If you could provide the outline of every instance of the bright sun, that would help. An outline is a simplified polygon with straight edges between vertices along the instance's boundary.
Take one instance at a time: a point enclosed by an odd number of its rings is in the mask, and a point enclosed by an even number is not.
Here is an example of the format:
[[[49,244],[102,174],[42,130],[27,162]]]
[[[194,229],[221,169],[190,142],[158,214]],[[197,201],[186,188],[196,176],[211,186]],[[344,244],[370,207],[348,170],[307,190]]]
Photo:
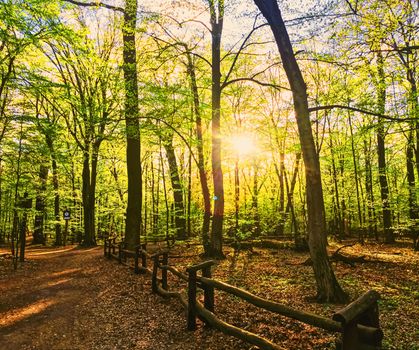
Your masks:
[[[239,156],[249,156],[256,153],[257,151],[257,146],[254,140],[254,136],[247,134],[237,134],[231,136],[230,140],[233,151]]]

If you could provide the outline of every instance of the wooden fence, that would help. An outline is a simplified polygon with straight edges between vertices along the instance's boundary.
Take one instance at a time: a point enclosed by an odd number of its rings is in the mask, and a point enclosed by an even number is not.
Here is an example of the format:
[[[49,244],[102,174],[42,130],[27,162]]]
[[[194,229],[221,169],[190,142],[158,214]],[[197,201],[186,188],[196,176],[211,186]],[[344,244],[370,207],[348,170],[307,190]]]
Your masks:
[[[233,295],[258,307],[331,332],[337,332],[342,334],[341,339],[336,342],[336,349],[345,350],[374,350],[381,349],[383,333],[380,327],[378,304],[379,295],[376,291],[370,290],[354,301],[333,315],[332,319],[292,308],[288,306],[259,297],[244,290],[212,278],[211,269],[215,262],[210,260],[188,267],[185,272],[181,272],[173,266],[169,265],[169,250],[164,250],[151,255],[147,252],[144,245],[132,250],[125,249],[123,243],[118,243],[112,238],[105,241],[104,250],[104,255],[109,258],[115,258],[121,263],[130,266],[127,262],[127,258],[134,258],[134,273],[151,273],[152,285],[152,292],[165,297],[177,298],[187,310],[187,328],[192,331],[196,329],[196,319],[200,318],[209,326],[266,350],[279,350],[284,348],[260,336],[227,323],[219,319],[214,312],[215,290],[220,290]],[[187,291],[169,291],[168,284],[168,272],[187,282]],[[204,302],[202,305],[197,299],[197,289],[203,289]],[[152,271],[147,266],[147,261],[152,260]]]

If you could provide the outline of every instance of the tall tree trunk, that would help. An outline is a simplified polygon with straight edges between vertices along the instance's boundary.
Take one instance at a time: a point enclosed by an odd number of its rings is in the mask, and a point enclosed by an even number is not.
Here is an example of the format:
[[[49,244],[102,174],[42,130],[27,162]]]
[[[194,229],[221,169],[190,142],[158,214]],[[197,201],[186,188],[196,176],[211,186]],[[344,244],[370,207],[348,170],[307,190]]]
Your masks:
[[[169,242],[169,217],[170,213],[167,195],[167,190],[165,173],[164,169],[164,165],[162,151],[161,142],[160,145],[160,155],[160,163],[162,171],[162,175],[163,189],[165,205],[166,221],[166,241]]]
[[[156,206],[156,197],[157,199],[159,195],[158,188],[156,192],[156,190],[155,171],[153,163],[153,159],[152,158],[150,162],[151,170],[151,201],[152,221],[151,225],[152,225],[151,231],[152,235],[155,235],[158,231],[157,225],[158,223],[158,216],[157,211],[158,203]],[[157,175],[158,173],[158,168],[157,170]],[[158,174],[157,177],[158,179]]]
[[[284,144],[282,141],[281,145],[280,160],[279,175],[280,195],[279,202],[280,200],[280,206],[279,208],[280,212],[283,212],[285,207],[285,188],[284,184],[285,172],[285,159]]]
[[[408,139],[406,149],[406,161],[407,176],[409,195],[408,204],[409,202],[409,217],[412,221],[418,219],[418,211],[416,197],[415,185],[414,162],[413,133],[413,131],[409,131]]]
[[[206,256],[210,256],[210,247],[209,242],[211,211],[211,202],[207,176],[205,169],[205,164],[203,146],[202,117],[201,119],[199,96],[194,63],[190,52],[187,52],[188,66],[188,71],[191,82],[191,88],[193,96],[193,102],[196,125],[197,147],[198,163],[198,167],[204,205],[204,214],[202,228],[202,236],[204,252]]]
[[[83,158],[82,181],[82,194],[83,216],[83,221],[84,231],[82,245],[87,246],[89,245],[90,238],[92,234],[90,233],[91,225],[91,221],[90,198],[90,158],[89,149],[84,150]]]
[[[144,164],[142,167],[142,171],[143,181],[145,185],[145,187],[143,193],[143,199],[144,207],[143,205],[144,210],[142,214],[142,235],[147,238],[148,224],[148,215],[149,217],[148,210],[148,202],[147,204],[148,198],[148,192],[147,190],[149,178],[149,173],[148,164]]]
[[[221,162],[221,132],[220,128],[221,90],[221,69],[220,71],[221,60],[220,51],[223,26],[224,8],[224,0],[217,1],[217,7],[213,0],[209,0],[210,8],[210,12],[212,43],[212,164],[214,195],[214,210],[213,215],[211,237],[210,241],[211,249],[210,255],[215,258],[224,258],[222,247],[223,220],[224,218],[224,195],[223,176]]]
[[[25,191],[24,196],[21,200],[20,204],[20,208],[23,209],[22,218],[20,226],[20,252],[19,261],[24,263],[25,257],[26,237],[27,227],[28,209],[31,209],[32,205],[32,200],[28,197],[28,193],[26,192]]]
[[[352,118],[350,112],[348,114],[348,118],[350,130],[351,140],[351,149],[352,157],[354,168],[354,176],[356,192],[357,204],[358,213],[359,231],[359,241],[364,244],[363,229],[363,225],[361,205],[361,201],[359,187],[358,166],[357,161],[357,157],[355,149],[354,137],[353,133]]]
[[[48,173],[48,167],[42,164],[41,163],[39,173],[39,185],[35,203],[35,208],[36,212],[34,222],[33,240],[32,244],[45,244],[44,227],[45,203],[46,189],[46,185]]]
[[[364,140],[364,145],[365,167],[365,186],[367,202],[368,214],[368,231],[374,233],[374,238],[378,241],[377,227],[375,217],[374,198],[372,178],[372,171],[371,150],[370,152],[371,146],[371,138],[368,139],[370,141]]]
[[[3,173],[2,158],[1,156],[2,152],[0,149],[0,244],[4,244],[5,242],[5,238],[4,221],[5,223],[4,217],[5,209],[3,205]]]
[[[189,150],[188,159],[188,177],[187,182],[188,180],[187,193],[187,208],[186,212],[187,222],[187,233],[186,235],[189,239],[192,235],[192,220],[191,216],[192,202],[191,204],[192,198],[192,154],[191,150]],[[191,134],[192,134],[192,130],[191,129]],[[190,138],[192,138],[192,135],[191,136]]]
[[[330,117],[326,119],[328,119],[328,128],[330,137],[329,138],[329,146],[331,154],[332,166],[332,175],[334,187],[333,187],[335,210],[334,209],[335,214],[333,219],[338,232],[336,233],[340,236],[344,236],[344,226],[343,222],[341,209],[340,204],[340,197],[339,192],[338,177],[336,164],[334,146],[332,136],[332,132],[331,128]]]
[[[55,241],[54,245],[58,246],[62,245],[61,229],[60,218],[61,220],[60,213],[60,199],[59,188],[58,169],[55,151],[53,141],[49,134],[45,134],[46,139],[46,143],[48,147],[51,159],[52,176],[52,180],[54,193],[54,207],[55,229]]]
[[[258,204],[259,189],[258,178],[258,168],[256,162],[257,161],[254,161],[253,168],[253,178],[252,199],[252,203],[251,208],[252,206],[253,221],[254,227],[253,231],[253,235],[257,237],[260,236],[260,220]]]
[[[417,203],[413,155],[414,149],[413,132],[409,132],[409,136],[407,150],[407,160],[408,164],[407,168],[409,189],[409,216],[412,221],[414,221],[411,230],[413,241],[414,249],[419,251],[419,225],[418,221],[419,217],[419,209]],[[409,81],[411,89],[411,111],[412,117],[416,119],[415,125],[416,127],[416,166],[419,177],[419,120],[419,106],[418,93],[414,70],[411,68],[407,68],[407,80]]]
[[[276,235],[281,236],[284,234],[284,229],[287,218],[288,213],[285,209],[285,181],[286,183],[285,163],[284,142],[281,142],[281,147],[279,165],[279,170],[276,164],[274,164],[276,172],[279,182],[279,208],[280,216],[278,224],[276,225],[275,232]]]
[[[395,241],[392,226],[392,220],[389,199],[389,188],[386,171],[385,138],[385,133],[383,121],[379,120],[377,130],[377,143],[378,165],[380,189],[382,208],[383,222],[384,238],[386,243],[392,243]],[[377,102],[378,112],[381,114],[385,114],[386,91],[384,67],[384,62],[382,52],[378,50],[377,55],[378,81],[377,88]]]
[[[275,37],[282,61],[293,95],[294,105],[305,168],[308,217],[309,243],[310,253],[313,263],[313,268],[317,286],[317,297],[319,301],[338,302],[346,302],[349,298],[337,282],[327,254],[326,245],[326,229],[320,167],[319,160],[314,142],[309,115],[306,85],[294,55],[291,43],[276,0],[255,0],[256,4],[268,22]]]
[[[137,70],[136,65],[136,50],[135,37],[137,13],[138,7],[137,0],[126,0],[125,5],[123,29],[123,66],[125,89],[125,112],[127,147],[126,152],[128,184],[128,197],[126,213],[125,238],[125,242],[128,249],[134,249],[140,242],[142,206],[142,185],[141,162],[141,151],[140,136],[138,86]]]
[[[239,158],[237,154],[236,155],[235,159],[234,176],[234,187],[235,197],[234,195],[235,201],[234,199],[235,205],[235,235],[237,236],[239,228],[239,209],[240,191],[240,187],[239,166]]]
[[[185,207],[183,197],[183,191],[180,179],[176,157],[172,142],[172,137],[169,138],[171,139],[162,141],[164,146],[169,167],[170,177],[173,192],[174,204],[174,209],[173,216],[174,214],[175,232],[175,237],[181,239],[186,239],[186,226],[185,213],[184,211]]]
[[[82,244],[84,246],[92,246],[96,245],[95,232],[95,209],[96,205],[95,200],[97,168],[99,145],[93,145],[92,155],[90,160],[90,153],[87,149],[84,154],[82,177],[82,188],[84,229],[84,236]]]

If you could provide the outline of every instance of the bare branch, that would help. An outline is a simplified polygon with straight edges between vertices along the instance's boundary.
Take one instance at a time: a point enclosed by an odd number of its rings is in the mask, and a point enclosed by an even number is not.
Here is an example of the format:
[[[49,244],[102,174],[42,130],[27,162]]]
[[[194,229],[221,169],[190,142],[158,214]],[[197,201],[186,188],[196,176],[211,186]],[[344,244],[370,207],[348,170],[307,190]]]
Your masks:
[[[401,118],[393,117],[379,113],[358,108],[349,106],[335,104],[335,105],[320,106],[308,108],[309,112],[321,111],[322,110],[340,109],[344,109],[353,111],[361,113],[378,117],[384,119],[392,121],[403,122],[413,121],[417,121],[417,119],[415,118]]]
[[[260,75],[264,73],[271,68],[278,65],[280,63],[276,62],[268,66],[264,69],[263,70],[253,74],[252,76],[245,78],[239,78],[233,79],[229,81],[226,81],[222,84],[221,89],[223,89],[227,86],[233,83],[241,81],[251,81],[256,83],[259,85],[272,87],[279,90],[282,89],[290,90],[289,88],[280,86],[276,84],[269,83],[258,81],[260,80],[254,79],[259,75]]]
[[[290,88],[281,86],[276,84],[264,82],[258,80],[252,77],[245,77],[241,78],[233,79],[224,84],[223,88],[231,84],[242,81],[248,81],[253,82],[257,84],[262,86],[271,87],[278,90],[284,89],[286,90],[290,90]]]
[[[251,30],[243,41],[236,55],[235,56],[233,61],[225,78],[223,83],[222,84],[222,88],[225,86],[235,66],[239,56],[245,47],[247,42],[255,31],[267,25],[267,23],[265,23],[257,26],[253,26],[252,30]]]
[[[101,7],[122,13],[123,13],[126,11],[121,7],[111,5],[101,2],[82,2],[74,0],[63,0],[66,2],[71,3],[75,5],[86,7]]]

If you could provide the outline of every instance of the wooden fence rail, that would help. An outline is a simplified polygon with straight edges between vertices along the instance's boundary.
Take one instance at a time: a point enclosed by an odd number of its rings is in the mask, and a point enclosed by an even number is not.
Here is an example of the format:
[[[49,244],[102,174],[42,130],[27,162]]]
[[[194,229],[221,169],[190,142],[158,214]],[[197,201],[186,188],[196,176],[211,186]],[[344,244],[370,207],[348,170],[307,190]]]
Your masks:
[[[127,258],[134,258],[134,272],[151,273],[152,283],[152,292],[165,297],[176,297],[187,310],[187,329],[192,331],[196,329],[196,321],[197,317],[203,320],[207,325],[259,347],[264,350],[279,350],[284,348],[260,336],[227,323],[219,319],[214,313],[215,297],[215,290],[220,290],[235,296],[258,307],[299,321],[325,330],[342,334],[341,338],[336,344],[336,349],[343,350],[376,350],[381,349],[383,333],[380,327],[378,304],[379,294],[375,291],[369,291],[333,315],[332,319],[292,308],[286,305],[271,301],[257,296],[244,290],[212,278],[211,269],[216,263],[211,260],[189,266],[184,273],[169,264],[169,250],[164,250],[151,255],[145,250],[145,246],[130,250],[126,250],[123,243],[116,243],[115,237],[105,241],[104,255],[109,258],[116,258],[120,263],[127,264]],[[187,290],[180,292],[168,291],[168,272],[187,282]],[[197,289],[203,289],[204,299],[203,306],[197,299]],[[147,268],[147,258],[151,259],[153,263],[152,271]],[[141,266],[138,264],[141,257]],[[118,254],[115,253],[118,247]]]

